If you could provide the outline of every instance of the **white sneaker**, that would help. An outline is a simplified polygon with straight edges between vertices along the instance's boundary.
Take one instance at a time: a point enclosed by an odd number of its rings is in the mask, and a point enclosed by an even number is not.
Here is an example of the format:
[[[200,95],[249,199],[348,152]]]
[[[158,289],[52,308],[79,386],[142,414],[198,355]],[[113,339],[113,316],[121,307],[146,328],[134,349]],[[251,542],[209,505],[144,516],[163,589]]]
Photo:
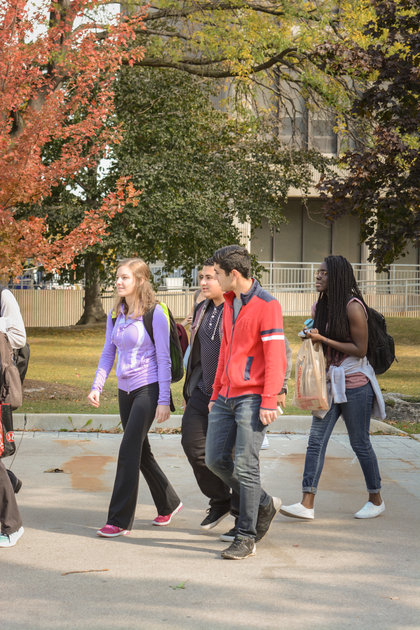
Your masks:
[[[280,513],[286,516],[306,520],[314,520],[314,509],[307,508],[300,503],[296,503],[288,506],[283,505],[280,509]]]
[[[14,546],[23,534],[24,532],[24,528],[20,526],[19,530],[8,535],[6,534],[1,534],[0,537],[0,547],[7,548],[5,547],[10,547]]]
[[[354,515],[355,518],[362,519],[374,518],[382,514],[385,510],[385,505],[383,500],[380,506],[375,505],[369,501]]]

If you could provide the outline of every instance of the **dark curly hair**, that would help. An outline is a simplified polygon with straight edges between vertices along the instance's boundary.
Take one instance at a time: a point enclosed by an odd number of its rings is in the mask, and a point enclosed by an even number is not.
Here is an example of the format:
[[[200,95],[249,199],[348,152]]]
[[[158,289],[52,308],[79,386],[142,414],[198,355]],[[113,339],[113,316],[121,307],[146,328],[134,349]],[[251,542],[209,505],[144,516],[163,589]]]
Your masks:
[[[223,271],[228,274],[234,269],[240,272],[243,277],[247,279],[250,277],[251,271],[251,258],[247,249],[238,245],[231,245],[220,248],[216,251],[213,256],[214,263],[218,264]]]

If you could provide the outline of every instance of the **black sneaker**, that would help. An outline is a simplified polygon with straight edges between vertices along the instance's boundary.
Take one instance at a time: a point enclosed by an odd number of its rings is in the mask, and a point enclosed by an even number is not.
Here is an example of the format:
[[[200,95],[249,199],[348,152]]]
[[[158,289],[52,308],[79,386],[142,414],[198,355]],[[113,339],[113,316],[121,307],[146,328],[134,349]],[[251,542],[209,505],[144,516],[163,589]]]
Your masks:
[[[229,508],[215,507],[210,507],[207,511],[207,515],[201,523],[200,527],[205,530],[208,530],[213,528],[227,516],[231,513]]]
[[[255,540],[250,537],[236,537],[232,544],[225,550],[221,552],[221,557],[225,559],[240,560],[256,554],[256,547]]]
[[[275,516],[278,512],[282,504],[282,500],[276,497],[271,497],[270,501],[268,505],[264,507],[260,506],[258,513],[256,528],[256,535],[255,542],[259,542],[267,533]]]
[[[235,539],[237,535],[237,530],[235,526],[228,531],[220,535],[219,539],[222,541],[227,542],[233,542]]]

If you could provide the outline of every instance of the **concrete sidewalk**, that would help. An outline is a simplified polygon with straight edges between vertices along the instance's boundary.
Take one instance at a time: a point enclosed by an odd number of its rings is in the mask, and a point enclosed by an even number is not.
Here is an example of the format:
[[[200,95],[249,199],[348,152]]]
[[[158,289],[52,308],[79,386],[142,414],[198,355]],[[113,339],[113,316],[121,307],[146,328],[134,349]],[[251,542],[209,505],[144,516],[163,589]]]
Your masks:
[[[367,499],[361,471],[345,436],[337,433],[332,436],[316,506],[315,522],[296,521],[279,515],[257,550],[257,556],[240,562],[222,560],[219,552],[227,546],[217,537],[232,526],[231,516],[206,534],[198,528],[207,506],[205,498],[200,494],[177,435],[150,434],[152,449],[186,506],[167,528],[151,527],[156,512],[146,485],[141,479],[137,517],[131,535],[110,540],[100,539],[94,534],[105,522],[115,470],[115,461],[121,436],[105,434],[35,432],[24,435],[12,468],[24,483],[18,498],[26,533],[14,548],[0,550],[1,599],[0,626],[2,630],[112,630],[198,629],[225,630],[272,629],[302,630],[379,629],[405,630],[419,627],[420,612],[419,573],[419,542],[420,500],[419,467],[420,443],[405,436],[372,436],[381,469],[386,513],[377,519],[364,521],[352,517]],[[298,501],[307,435],[270,435],[270,449],[261,452],[263,487],[287,503]]]

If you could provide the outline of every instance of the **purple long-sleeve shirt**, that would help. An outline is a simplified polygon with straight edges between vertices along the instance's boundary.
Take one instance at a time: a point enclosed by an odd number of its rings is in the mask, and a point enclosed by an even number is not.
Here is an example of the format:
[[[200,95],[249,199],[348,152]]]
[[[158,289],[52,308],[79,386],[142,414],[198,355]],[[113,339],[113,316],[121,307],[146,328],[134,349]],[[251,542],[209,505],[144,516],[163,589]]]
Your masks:
[[[118,381],[118,388],[129,393],[141,387],[155,382],[159,382],[159,393],[158,404],[165,405],[170,405],[171,362],[170,358],[168,321],[160,305],[156,305],[154,312],[152,324],[153,328],[154,344],[144,326],[142,317],[137,319],[125,318],[124,314],[120,312],[113,327],[112,312],[108,313],[105,342],[91,390],[101,391],[114,363],[116,351],[117,355],[116,373]]]

